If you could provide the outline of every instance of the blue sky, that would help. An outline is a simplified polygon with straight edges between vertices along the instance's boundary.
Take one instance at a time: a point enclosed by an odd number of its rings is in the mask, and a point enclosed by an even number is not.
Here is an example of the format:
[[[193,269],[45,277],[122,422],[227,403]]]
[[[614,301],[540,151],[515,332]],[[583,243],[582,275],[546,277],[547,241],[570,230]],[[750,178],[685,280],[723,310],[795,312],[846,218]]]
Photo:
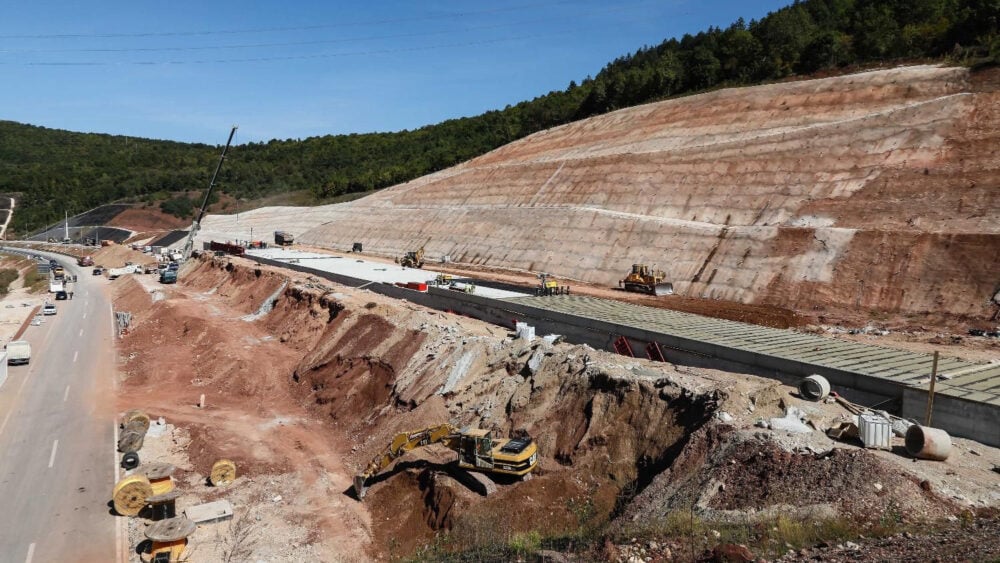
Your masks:
[[[237,143],[337,134],[410,129],[456,117],[475,115],[547,93],[597,73],[606,63],[641,47],[715,26],[725,27],[741,16],[748,21],[789,4],[791,0],[698,0],[549,1],[505,0],[477,3],[446,0],[346,2],[330,1],[96,2],[34,0],[7,3],[0,11],[0,119],[60,129],[223,145],[231,124],[239,124]]]

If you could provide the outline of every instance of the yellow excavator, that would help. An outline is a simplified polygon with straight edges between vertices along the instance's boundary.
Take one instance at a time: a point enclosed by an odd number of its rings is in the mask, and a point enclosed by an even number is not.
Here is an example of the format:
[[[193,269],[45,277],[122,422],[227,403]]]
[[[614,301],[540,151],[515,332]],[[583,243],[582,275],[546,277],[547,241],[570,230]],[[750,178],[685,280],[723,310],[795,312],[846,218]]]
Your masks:
[[[424,264],[424,246],[415,251],[407,251],[402,258],[397,258],[395,261],[405,268],[409,267],[412,268],[422,268]]]
[[[448,423],[439,425],[397,434],[385,451],[376,456],[368,465],[365,470],[354,477],[354,489],[358,500],[364,497],[368,481],[377,475],[395,460],[410,450],[436,443],[440,443],[458,453],[457,468],[479,472],[524,477],[537,467],[537,446],[531,438],[493,438],[491,430],[475,428],[458,429]]]
[[[633,264],[631,272],[623,279],[619,281],[619,287],[623,287],[627,291],[647,293],[658,296],[673,294],[673,287],[671,283],[664,281],[666,276],[665,272],[643,264]]]

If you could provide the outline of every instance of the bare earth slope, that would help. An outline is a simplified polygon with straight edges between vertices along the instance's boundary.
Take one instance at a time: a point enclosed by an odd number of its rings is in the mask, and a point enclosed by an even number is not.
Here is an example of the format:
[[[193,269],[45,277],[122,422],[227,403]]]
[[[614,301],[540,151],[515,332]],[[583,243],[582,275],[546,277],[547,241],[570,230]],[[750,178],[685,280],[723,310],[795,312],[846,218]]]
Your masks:
[[[394,255],[424,244],[431,258],[446,255],[459,262],[549,273],[590,283],[615,285],[632,262],[656,263],[664,267],[681,295],[793,308],[835,315],[879,310],[902,317],[932,312],[954,317],[988,318],[998,309],[991,300],[1000,288],[1000,156],[1000,99],[997,70],[971,75],[966,69],[916,66],[824,79],[727,90],[631,108],[541,132],[470,161],[350,203],[313,208],[266,208],[243,214],[238,226],[232,216],[208,216],[203,238],[244,238],[251,225],[258,234],[277,229],[293,231],[307,244],[343,249],[362,241],[366,250]]]

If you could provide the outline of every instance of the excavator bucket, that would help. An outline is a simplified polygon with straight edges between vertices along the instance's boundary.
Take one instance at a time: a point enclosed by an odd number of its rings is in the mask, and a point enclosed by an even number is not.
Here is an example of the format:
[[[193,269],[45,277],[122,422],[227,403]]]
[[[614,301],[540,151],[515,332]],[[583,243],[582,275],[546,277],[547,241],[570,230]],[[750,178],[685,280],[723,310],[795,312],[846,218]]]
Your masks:
[[[674,293],[673,287],[672,283],[659,283],[654,286],[654,294],[657,296],[670,295]]]
[[[365,483],[366,479],[364,475],[356,475],[353,482],[355,494],[360,501],[364,498],[366,490]]]

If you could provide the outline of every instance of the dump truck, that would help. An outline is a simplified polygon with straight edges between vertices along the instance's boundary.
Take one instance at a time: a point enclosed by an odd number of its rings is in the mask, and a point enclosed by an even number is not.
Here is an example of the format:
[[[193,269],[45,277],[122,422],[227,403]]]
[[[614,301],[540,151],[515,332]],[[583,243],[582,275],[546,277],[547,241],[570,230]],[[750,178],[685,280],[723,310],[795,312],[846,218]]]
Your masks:
[[[673,293],[673,288],[672,283],[665,282],[665,272],[643,264],[633,264],[631,272],[623,279],[619,281],[619,287],[623,287],[627,291],[647,293],[655,296],[669,295]]]
[[[274,231],[274,238],[275,244],[281,246],[286,246],[294,244],[294,234],[284,231]]]
[[[409,451],[432,444],[439,443],[458,453],[457,468],[484,473],[524,477],[537,467],[537,444],[529,437],[508,439],[493,438],[491,430],[475,428],[458,429],[447,423],[439,425],[397,434],[383,452],[379,454],[367,465],[365,470],[354,477],[354,491],[359,499],[364,498],[367,483],[395,460]]]
[[[160,272],[159,280],[161,284],[172,284],[177,282],[177,269],[165,269]]]
[[[5,348],[7,355],[7,361],[8,365],[18,365],[29,364],[31,356],[31,347],[29,342],[22,340],[12,341],[6,344]]]
[[[424,254],[425,252],[422,246],[421,248],[415,251],[407,251],[402,258],[396,259],[396,262],[405,268],[409,267],[414,268],[422,268],[424,264]]]

